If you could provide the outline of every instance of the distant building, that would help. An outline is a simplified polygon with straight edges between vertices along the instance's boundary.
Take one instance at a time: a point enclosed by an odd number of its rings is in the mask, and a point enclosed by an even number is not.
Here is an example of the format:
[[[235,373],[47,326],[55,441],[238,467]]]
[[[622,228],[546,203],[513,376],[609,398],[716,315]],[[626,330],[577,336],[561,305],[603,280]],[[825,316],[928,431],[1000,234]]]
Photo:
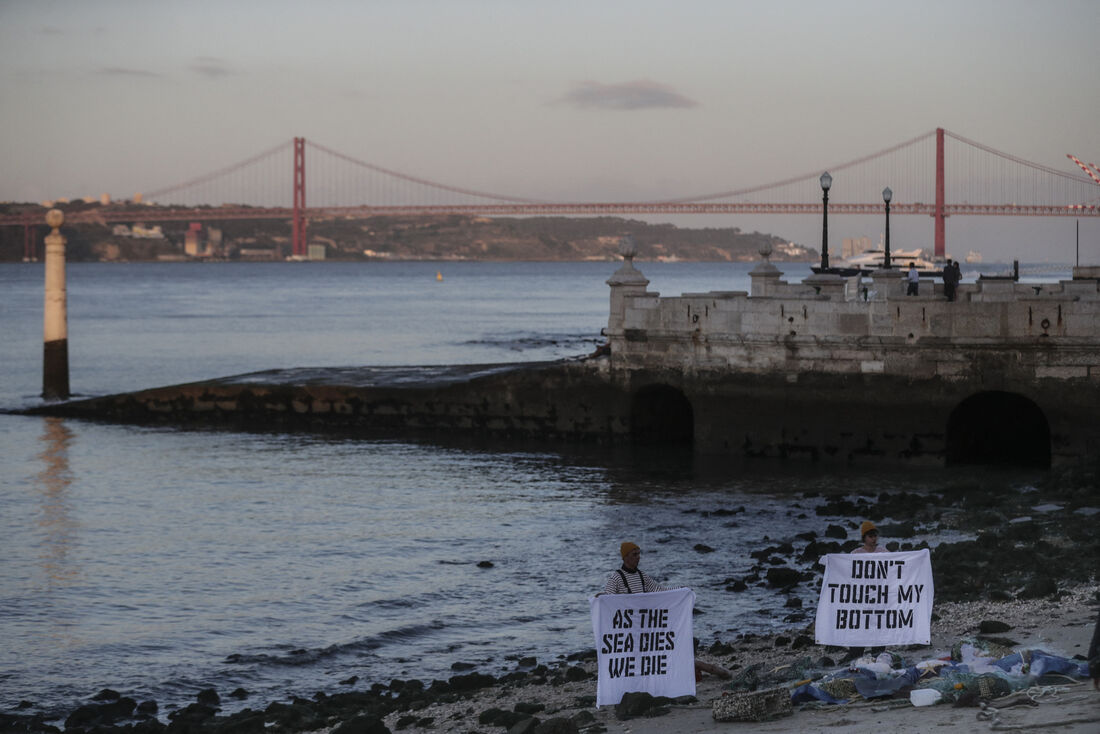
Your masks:
[[[205,254],[202,247],[201,236],[201,223],[197,222],[192,222],[185,233],[184,244],[184,253],[189,256],[196,257]]]
[[[164,235],[160,225],[155,225],[152,227],[146,227],[141,223],[135,223],[131,229],[131,236],[135,238],[164,239]]]
[[[322,244],[309,244],[307,250],[307,255],[309,260],[325,260],[326,254],[326,247]]]
[[[855,256],[872,249],[872,243],[870,237],[864,236],[857,238],[847,238],[843,239],[841,257],[847,259]]]
[[[277,250],[272,248],[241,248],[238,253],[240,260],[261,261],[271,261],[279,259],[279,254]]]

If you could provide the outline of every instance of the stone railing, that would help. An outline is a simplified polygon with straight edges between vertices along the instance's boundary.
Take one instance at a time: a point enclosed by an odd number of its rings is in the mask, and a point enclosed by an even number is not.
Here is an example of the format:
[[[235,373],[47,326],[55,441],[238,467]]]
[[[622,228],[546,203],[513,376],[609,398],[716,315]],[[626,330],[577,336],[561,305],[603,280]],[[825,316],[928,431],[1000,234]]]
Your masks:
[[[607,330],[614,369],[656,368],[784,372],[883,373],[911,377],[960,376],[971,371],[980,354],[1002,353],[1004,363],[1024,378],[1100,378],[1100,280],[1081,279],[1044,284],[1023,284],[1009,280],[985,280],[959,286],[956,301],[946,301],[940,285],[924,279],[917,296],[906,296],[902,272],[881,270],[868,279],[815,275],[795,283],[785,282],[779,269],[764,261],[751,272],[751,292],[686,293],[673,298],[646,291],[648,281],[629,259],[611,279],[611,311]]]

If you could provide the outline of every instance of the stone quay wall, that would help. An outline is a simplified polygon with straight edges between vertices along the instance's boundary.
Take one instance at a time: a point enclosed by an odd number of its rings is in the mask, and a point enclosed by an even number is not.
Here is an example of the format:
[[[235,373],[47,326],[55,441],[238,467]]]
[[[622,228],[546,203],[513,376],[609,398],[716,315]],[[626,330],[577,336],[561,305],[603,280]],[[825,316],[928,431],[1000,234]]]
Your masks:
[[[686,397],[695,427],[694,441],[702,450],[852,460],[866,455],[940,462],[966,438],[966,430],[982,430],[981,412],[1020,418],[1024,428],[1041,421],[1049,428],[1051,460],[1056,463],[1100,455],[1100,280],[1087,279],[1025,285],[1009,280],[986,280],[960,286],[955,301],[946,301],[941,284],[924,279],[916,296],[906,296],[903,272],[882,270],[869,279],[818,274],[796,283],[785,282],[780,271],[765,261],[751,272],[751,292],[687,293],[669,298],[647,290],[648,281],[629,259],[610,279],[611,305],[608,327],[612,381],[631,394],[666,385]],[[1035,408],[1025,416],[1009,400]]]

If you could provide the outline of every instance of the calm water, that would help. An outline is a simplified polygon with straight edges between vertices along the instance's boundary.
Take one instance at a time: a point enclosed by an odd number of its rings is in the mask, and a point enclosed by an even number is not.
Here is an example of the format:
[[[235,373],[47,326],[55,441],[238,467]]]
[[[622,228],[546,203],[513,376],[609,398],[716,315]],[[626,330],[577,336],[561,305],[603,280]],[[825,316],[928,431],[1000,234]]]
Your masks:
[[[591,646],[586,599],[616,564],[619,541],[633,538],[646,550],[642,566],[669,583],[692,586],[699,596],[696,636],[705,639],[784,626],[784,598],[755,587],[739,595],[724,591],[725,578],[745,574],[763,540],[824,528],[804,490],[873,495],[888,488],[927,492],[960,478],[938,470],[828,473],[805,465],[732,466],[685,457],[530,445],[470,447],[313,436],[146,428],[0,415],[0,709],[25,699],[52,711],[71,706],[106,686],[169,707],[191,701],[199,688],[248,688],[255,702],[349,688],[337,682],[357,674],[360,688],[392,678],[449,678],[453,661],[475,662],[483,672],[500,673],[525,654],[548,660]],[[68,266],[71,381],[74,393],[97,395],[280,367],[476,363],[553,359],[591,353],[607,320],[609,263],[281,264],[78,264]],[[0,265],[0,408],[34,404],[41,389],[42,265]],[[661,293],[748,289],[747,264],[641,264],[642,269]],[[809,273],[807,266],[785,266],[790,279]],[[1029,477],[987,477],[984,481],[1027,482]],[[743,507],[738,514],[708,514]]]

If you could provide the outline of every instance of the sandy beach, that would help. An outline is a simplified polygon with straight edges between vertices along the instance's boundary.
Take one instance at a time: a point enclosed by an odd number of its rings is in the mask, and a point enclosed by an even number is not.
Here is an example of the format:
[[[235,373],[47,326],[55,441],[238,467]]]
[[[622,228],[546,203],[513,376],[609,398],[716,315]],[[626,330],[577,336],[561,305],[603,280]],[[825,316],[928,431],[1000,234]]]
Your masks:
[[[384,719],[390,730],[413,733],[514,731],[478,722],[483,711],[545,706],[533,715],[544,724],[544,731],[569,731],[545,726],[553,719],[568,719],[579,731],[633,734],[699,734],[709,732],[826,732],[830,734],[855,734],[873,730],[903,732],[940,731],[1029,730],[1041,728],[1062,732],[1095,732],[1100,730],[1100,694],[1089,681],[1061,680],[1058,685],[1037,686],[991,702],[1000,705],[1032,697],[1038,705],[1013,705],[996,711],[996,730],[990,716],[977,707],[958,707],[947,703],[915,708],[905,695],[895,699],[858,700],[844,705],[798,704],[791,715],[768,722],[716,722],[712,715],[712,703],[728,689],[729,681],[707,675],[697,685],[696,702],[670,706],[664,715],[619,720],[614,707],[595,708],[591,704],[596,688],[595,678],[557,684],[498,684],[454,703],[436,703],[414,712],[396,712]],[[909,658],[923,659],[948,656],[955,641],[976,636],[981,620],[999,620],[1013,628],[1004,634],[1020,644],[1014,649],[1037,649],[1067,658],[1085,655],[1100,608],[1100,585],[1086,585],[1063,591],[1060,599],[995,602],[949,602],[936,606],[930,648],[902,653]],[[810,646],[794,652],[776,646],[774,637],[758,637],[736,645],[733,654],[714,656],[701,651],[698,658],[738,671],[760,662],[768,670],[782,669],[807,656],[816,659],[826,654],[826,648]],[[594,674],[595,661],[586,661],[581,667]],[[791,629],[787,636],[805,632]],[[516,731],[541,731],[533,727]]]

